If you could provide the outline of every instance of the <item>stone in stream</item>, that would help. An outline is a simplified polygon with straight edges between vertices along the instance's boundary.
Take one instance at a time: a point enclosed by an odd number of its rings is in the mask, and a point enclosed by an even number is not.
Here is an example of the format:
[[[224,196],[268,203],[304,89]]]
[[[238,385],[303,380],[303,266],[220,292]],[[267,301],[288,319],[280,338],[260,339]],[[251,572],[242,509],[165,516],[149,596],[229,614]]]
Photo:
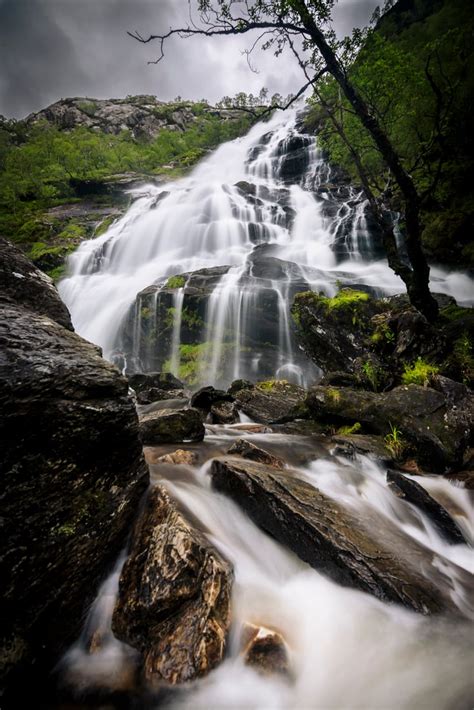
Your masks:
[[[194,393],[191,399],[191,406],[208,411],[210,411],[213,404],[226,401],[229,402],[233,402],[233,396],[222,390],[216,389],[212,386],[207,386],[200,389]]]
[[[170,400],[170,398],[175,399],[188,399],[186,390],[172,389],[174,390],[167,390],[155,387],[148,387],[136,393],[137,403],[141,405],[148,405],[160,401]]]
[[[474,418],[474,396],[465,386],[453,382],[456,387],[450,388],[449,395],[444,391],[412,384],[400,386],[388,392],[378,393],[342,387],[327,387],[318,385],[310,389],[306,402],[311,415],[319,421],[350,423],[358,422],[378,434],[389,435],[393,427],[397,428],[407,453],[411,453],[427,470],[442,473],[460,466],[472,433]]]
[[[185,409],[161,409],[145,414],[140,417],[139,423],[141,440],[144,445],[155,445],[169,443],[179,443],[187,441],[201,441],[204,437],[205,431],[201,416],[197,409],[190,408]]]
[[[232,457],[225,457],[213,460],[211,475],[214,487],[220,492],[227,494],[243,508],[254,522],[312,566],[341,584],[368,592],[385,601],[400,603],[413,610],[424,614],[456,609],[449,595],[450,590],[445,578],[431,564],[431,555],[420,545],[402,534],[384,518],[366,512],[363,519],[351,512],[307,482],[298,478],[296,473],[288,470],[280,471],[266,465]]]
[[[304,403],[307,395],[306,390],[285,380],[270,380],[257,383],[251,387],[244,381],[241,389],[236,389],[237,383],[233,383],[230,390],[239,409],[256,421],[264,424],[281,423],[308,416]]]
[[[335,454],[353,458],[356,453],[362,454],[386,464],[390,464],[393,460],[393,456],[384,442],[383,437],[374,435],[354,434],[346,434],[332,436],[330,440],[336,444],[334,451]]]
[[[237,408],[234,402],[226,401],[220,401],[213,403],[210,409],[210,416],[212,424],[233,424],[239,421],[239,416]]]
[[[275,456],[267,451],[258,447],[245,439],[238,439],[228,450],[228,455],[237,455],[247,459],[263,463],[278,469],[283,469],[285,465],[284,461],[280,458]]]
[[[177,465],[194,465],[198,462],[198,457],[197,453],[188,450],[179,449],[175,451],[161,456],[156,459],[154,463],[167,463]]]
[[[265,676],[276,674],[287,676],[289,675],[289,659],[287,646],[281,634],[274,630],[248,623],[244,625],[242,633],[242,643],[244,660],[246,664],[253,667],[260,673]]]
[[[442,536],[452,544],[461,544],[466,542],[460,530],[445,508],[434,499],[430,495],[420,484],[404,475],[394,470],[388,470],[386,477],[389,487],[395,494],[398,497],[405,500],[413,505],[426,515],[436,527]]]
[[[105,570],[120,552],[148,481],[148,471],[143,458],[134,403],[128,395],[128,384],[116,368],[100,357],[98,349],[71,331],[66,311],[49,279],[33,276],[34,271],[21,257],[14,267],[11,257],[14,251],[0,249],[0,261],[25,276],[17,280],[22,284],[33,278],[29,293],[19,289],[16,304],[11,303],[13,291],[0,293],[0,496],[2,501],[0,578],[2,582],[2,624],[0,644],[0,683],[16,695],[29,690],[16,682],[27,674],[43,679],[61,654],[80,632],[84,613],[93,598]]]
[[[194,529],[175,508],[162,488],[154,487],[150,491],[132,537],[131,549],[120,578],[118,598],[113,617],[113,630],[117,638],[140,650],[143,655],[144,673],[147,680],[175,684],[182,683],[205,675],[223,659],[230,624],[232,569],[201,533]]]
[[[127,375],[130,386],[133,389],[138,393],[154,388],[170,392],[174,390],[184,390],[184,384],[172,374],[168,372],[150,372],[148,373],[138,373]],[[173,392],[172,397],[176,396]]]

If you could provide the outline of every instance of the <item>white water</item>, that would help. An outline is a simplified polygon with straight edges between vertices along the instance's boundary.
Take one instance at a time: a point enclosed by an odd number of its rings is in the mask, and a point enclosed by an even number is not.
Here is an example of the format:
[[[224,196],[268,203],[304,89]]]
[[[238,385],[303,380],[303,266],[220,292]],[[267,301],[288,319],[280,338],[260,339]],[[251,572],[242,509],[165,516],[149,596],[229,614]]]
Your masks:
[[[425,618],[395,605],[386,605],[368,594],[343,588],[313,570],[257,528],[231,500],[210,490],[209,462],[200,468],[179,466],[153,467],[152,481],[163,483],[173,498],[190,511],[215,547],[234,565],[232,625],[227,659],[205,679],[192,684],[164,705],[168,708],[223,710],[317,710],[357,708],[368,710],[396,709],[467,710],[474,693],[472,636],[474,629],[472,622],[442,618]],[[432,559],[432,572],[451,589],[451,596],[463,613],[474,619],[473,599],[468,597],[466,579],[473,562],[472,550],[464,545],[448,545],[422,513],[394,495],[386,485],[383,470],[365,456],[352,461],[324,457],[298,468],[299,475],[365,518],[369,512],[379,515],[395,528],[403,546],[414,539],[425,548],[427,563]],[[264,678],[244,665],[240,652],[240,633],[246,621],[280,631],[289,647],[291,678],[286,681],[277,677]],[[92,657],[76,646],[66,659],[70,677],[90,678],[90,684],[105,674],[127,676],[123,664],[126,647],[109,637],[107,645]],[[468,492],[438,477],[428,480],[427,488],[457,509],[457,523],[472,533],[473,504]],[[255,443],[293,456],[297,447],[311,447],[311,440],[277,434],[244,435]],[[233,427],[216,427],[206,438],[210,456],[217,445],[225,449],[241,431]],[[101,595],[90,617],[107,628],[113,602],[97,616]],[[117,583],[113,574],[108,587]],[[155,708],[152,700],[146,707]]]
[[[61,295],[71,311],[74,326],[81,335],[101,346],[109,358],[117,347],[128,349],[123,343],[124,321],[140,291],[157,283],[156,305],[160,287],[169,276],[219,266],[234,267],[215,286],[208,303],[204,327],[198,342],[211,342],[200,369],[203,384],[227,384],[232,378],[250,375],[253,379],[279,371],[295,381],[306,382],[316,374],[294,345],[288,308],[296,289],[308,288],[334,295],[338,283],[366,284],[382,295],[403,291],[403,285],[383,260],[375,258],[379,252],[367,227],[365,200],[353,188],[342,186],[335,190],[330,169],[312,139],[298,132],[296,110],[277,114],[266,123],[256,124],[245,137],[220,146],[187,177],[160,187],[147,185],[133,193],[135,200],[127,213],[98,238],[83,243],[70,259],[70,275],[59,284]],[[137,370],[150,370],[155,344],[143,336],[139,298],[135,307],[132,350],[124,353]],[[472,298],[472,281],[467,275],[432,269],[432,288],[455,296],[461,304]],[[170,348],[158,362],[159,368],[169,359],[174,372],[179,372],[182,325],[180,312],[186,305],[186,294],[175,303],[176,312]],[[271,340],[279,356],[269,362],[266,346],[254,341],[258,337],[259,305],[275,320]],[[263,254],[291,263],[283,267],[283,283],[264,273],[254,277],[254,259]],[[302,161],[294,178],[288,177],[286,164],[297,153]],[[234,185],[241,180],[252,183],[255,194],[248,196]],[[247,345],[255,351],[253,365],[243,356]],[[301,147],[296,153],[290,151],[295,140]],[[154,323],[158,332],[162,323]]]

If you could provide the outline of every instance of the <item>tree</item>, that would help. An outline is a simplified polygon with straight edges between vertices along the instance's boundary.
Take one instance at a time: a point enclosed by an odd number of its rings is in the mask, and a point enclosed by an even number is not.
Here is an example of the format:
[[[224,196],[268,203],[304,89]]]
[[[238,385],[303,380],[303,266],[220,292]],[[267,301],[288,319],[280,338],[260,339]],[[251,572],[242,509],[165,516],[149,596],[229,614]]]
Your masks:
[[[194,0],[198,18],[192,18],[188,26],[171,29],[163,35],[150,34],[146,39],[137,33],[129,33],[137,40],[144,43],[158,40],[160,47],[159,63],[164,56],[165,43],[171,36],[189,37],[194,35],[215,36],[228,36],[258,32],[257,38],[248,51],[247,56],[262,42],[262,49],[272,49],[278,57],[284,50],[290,50],[298,60],[306,81],[286,106],[292,103],[310,87],[317,89],[319,82],[328,74],[334,78],[353,112],[369,134],[396,182],[404,203],[405,244],[408,263],[399,252],[393,228],[388,219],[387,211],[371,191],[367,195],[374,211],[374,215],[382,230],[389,265],[404,281],[411,303],[432,322],[438,316],[438,306],[429,289],[429,267],[421,245],[420,197],[413,181],[378,117],[351,80],[348,71],[357,51],[365,40],[365,34],[355,29],[352,38],[338,42],[331,26],[331,12],[336,0]],[[361,180],[366,190],[366,182],[361,174]]]

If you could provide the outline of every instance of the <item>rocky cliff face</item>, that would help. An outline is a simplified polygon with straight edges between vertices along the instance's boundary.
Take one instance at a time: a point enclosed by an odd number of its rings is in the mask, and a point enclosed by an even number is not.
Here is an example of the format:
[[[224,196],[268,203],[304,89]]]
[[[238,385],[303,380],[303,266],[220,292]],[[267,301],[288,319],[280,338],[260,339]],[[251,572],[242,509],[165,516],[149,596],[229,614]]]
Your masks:
[[[95,593],[99,581],[120,550],[148,481],[148,473],[142,454],[134,405],[128,394],[128,384],[115,367],[103,360],[98,349],[72,332],[68,313],[49,279],[37,270],[4,241],[0,246],[0,258],[4,285],[0,295],[0,496],[2,500],[0,574],[3,589],[0,643],[0,678],[8,685],[20,678],[25,667],[48,668],[80,629],[84,612]]]
[[[26,120],[27,126],[42,121],[46,121],[63,130],[69,130],[80,127],[117,135],[124,131],[130,132],[135,139],[154,139],[162,129],[182,131],[197,121],[196,104],[177,103],[173,104],[162,102],[150,94],[119,99],[97,99],[78,97],[63,99],[38,112],[29,115]],[[218,110],[208,106],[202,106],[202,112],[217,115],[223,120],[235,120],[241,118],[242,113],[235,110]]]

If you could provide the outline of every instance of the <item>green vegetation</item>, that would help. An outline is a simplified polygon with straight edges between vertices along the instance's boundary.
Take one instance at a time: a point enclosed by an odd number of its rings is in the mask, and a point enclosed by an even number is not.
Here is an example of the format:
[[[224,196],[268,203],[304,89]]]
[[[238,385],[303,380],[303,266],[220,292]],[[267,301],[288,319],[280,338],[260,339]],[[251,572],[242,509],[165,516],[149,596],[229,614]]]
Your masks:
[[[424,196],[422,216],[424,224],[423,242],[432,258],[465,266],[474,263],[474,250],[472,246],[472,231],[474,227],[474,184],[472,178],[474,167],[474,135],[471,129],[474,94],[474,16],[471,5],[465,0],[417,0],[410,9],[395,6],[368,35],[363,47],[349,71],[349,76],[388,135],[407,170],[413,178],[419,194]],[[395,184],[387,182],[388,174],[385,164],[370,135],[360,122],[345,99],[341,102],[339,88],[333,78],[327,78],[320,87],[320,93],[326,105],[335,112],[349,143],[361,157],[363,165],[376,195],[384,194],[397,209],[399,197]],[[360,179],[350,150],[337,132],[323,105],[315,97],[307,124],[318,129],[318,138],[328,153],[331,161],[343,167],[356,183]]]
[[[167,281],[165,285],[165,288],[173,289],[177,289],[182,288],[185,286],[186,280],[184,276],[180,275],[175,275],[177,276],[171,276]]]
[[[369,361],[365,361],[362,365],[362,371],[365,379],[370,385],[374,392],[377,392],[381,386],[383,373],[380,370],[380,368]]]
[[[392,455],[396,459],[400,459],[405,451],[407,446],[406,442],[403,438],[402,432],[395,426],[390,423],[390,431],[384,438],[384,442],[386,446]]]
[[[390,328],[386,322],[382,322],[377,324],[375,329],[373,333],[370,337],[371,343],[375,345],[380,345],[391,344],[395,342],[395,334]]]
[[[256,386],[259,389],[265,392],[273,392],[279,389],[284,388],[289,385],[288,380],[269,380],[267,381],[262,381],[257,383]]]
[[[361,431],[362,427],[360,423],[361,422],[356,422],[352,425],[349,425],[343,426],[338,429],[336,433],[339,435],[348,436],[355,434],[356,434]]]
[[[109,183],[113,176],[125,173],[134,173],[145,176],[180,177],[209,150],[223,142],[235,138],[248,130],[253,119],[245,113],[239,119],[225,121],[210,111],[204,112],[205,103],[185,104],[194,108],[197,119],[184,130],[162,130],[154,140],[135,140],[128,131],[115,135],[78,127],[66,132],[46,122],[27,127],[24,123],[0,119],[0,233],[29,251],[44,257],[48,248],[55,249],[74,236],[82,236],[71,232],[79,228],[68,225],[64,234],[64,222],[60,224],[50,217],[47,211],[51,208],[66,203],[71,203],[89,193],[96,202],[110,204],[117,200],[109,192]],[[91,115],[97,108],[94,102],[84,101],[79,108]],[[108,217],[99,227],[99,234],[103,232],[116,217]],[[182,104],[172,104],[156,110],[172,112]],[[57,268],[58,262],[49,265],[50,270]],[[53,256],[59,257],[59,252],[53,252]]]
[[[353,289],[347,288],[343,288],[333,297],[326,297],[323,293],[317,294],[311,291],[296,293],[291,311],[292,317],[297,326],[301,327],[301,309],[307,304],[324,307],[328,314],[334,311],[346,311],[352,315],[352,321],[355,325],[358,319],[357,311],[361,305],[369,301],[370,297],[367,293]]]
[[[415,384],[423,386],[427,386],[433,376],[439,372],[439,367],[428,363],[419,357],[416,362],[410,365],[405,365],[404,371],[402,375],[402,382],[405,384]]]

